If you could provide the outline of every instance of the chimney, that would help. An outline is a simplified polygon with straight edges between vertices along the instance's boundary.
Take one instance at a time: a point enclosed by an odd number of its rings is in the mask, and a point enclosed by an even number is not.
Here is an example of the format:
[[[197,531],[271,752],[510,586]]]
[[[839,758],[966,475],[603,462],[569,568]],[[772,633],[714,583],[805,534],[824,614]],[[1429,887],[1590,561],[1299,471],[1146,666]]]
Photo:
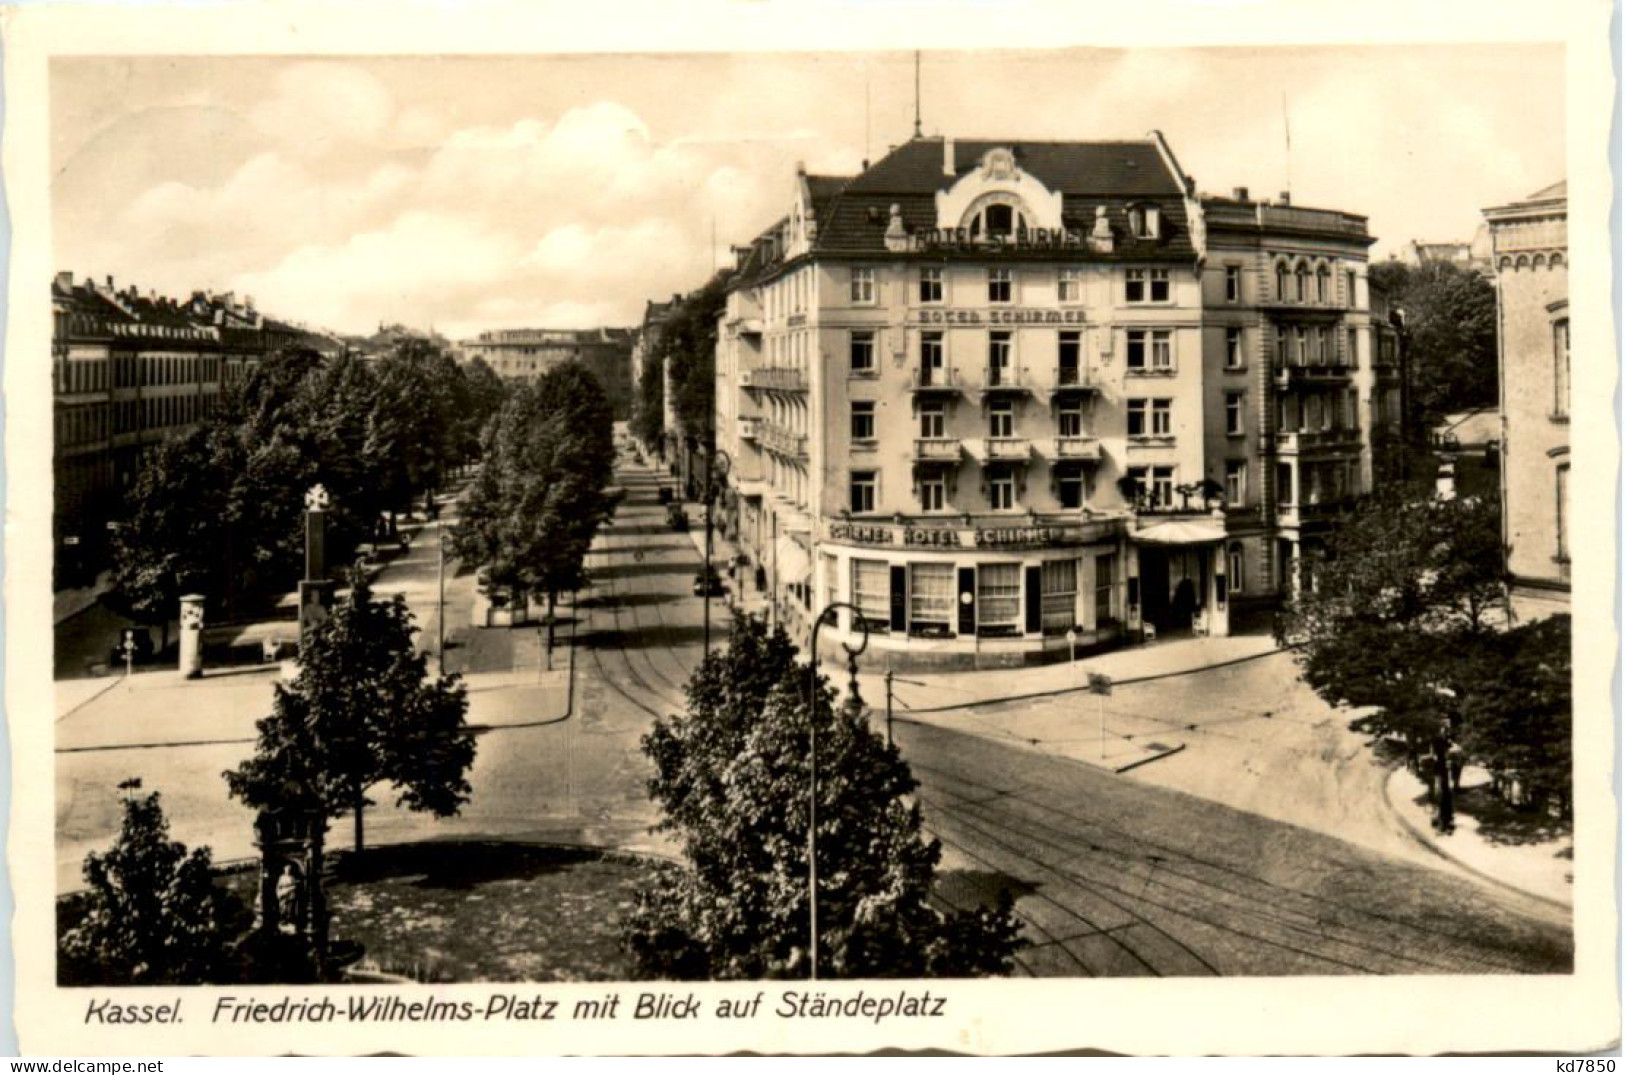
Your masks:
[[[247,295],[244,299],[245,308],[251,313],[255,311],[255,301],[253,296]]]
[[[795,168],[797,176],[806,176],[806,171],[805,162],[801,160],[797,160],[795,163]]]
[[[1291,205],[1290,195],[1290,191],[1282,191],[1279,196],[1279,205],[1286,207]]]
[[[115,279],[112,274],[108,274],[106,278],[106,284],[107,290],[111,293],[116,293]]]
[[[1233,191],[1233,199],[1237,201],[1244,202],[1249,201],[1249,191],[1247,187],[1242,186],[1240,187],[1235,187]]]
[[[943,174],[948,177],[956,177],[954,139],[945,135],[943,143],[944,148],[943,169]]]

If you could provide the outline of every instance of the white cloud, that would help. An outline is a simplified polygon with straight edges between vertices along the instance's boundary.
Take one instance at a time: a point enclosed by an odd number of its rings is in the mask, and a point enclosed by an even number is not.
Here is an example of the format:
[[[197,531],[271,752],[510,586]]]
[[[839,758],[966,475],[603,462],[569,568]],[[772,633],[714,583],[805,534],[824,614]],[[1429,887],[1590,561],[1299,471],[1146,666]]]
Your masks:
[[[288,151],[312,158],[361,143],[378,143],[388,130],[397,108],[391,93],[377,77],[355,64],[333,61],[307,61],[294,64],[276,74],[272,94],[250,113],[255,124]]]

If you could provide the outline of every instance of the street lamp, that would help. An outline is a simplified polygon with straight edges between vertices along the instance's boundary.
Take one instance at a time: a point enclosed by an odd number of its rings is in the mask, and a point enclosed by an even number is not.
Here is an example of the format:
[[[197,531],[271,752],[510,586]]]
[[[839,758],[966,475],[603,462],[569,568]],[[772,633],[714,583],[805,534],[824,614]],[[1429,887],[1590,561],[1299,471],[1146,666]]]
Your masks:
[[[703,654],[708,656],[710,645],[710,608],[712,573],[713,532],[713,506],[716,491],[713,470],[720,463],[720,480],[725,481],[731,468],[731,460],[726,451],[713,447],[706,457],[705,484],[705,562],[702,584],[704,599],[703,624]]]
[[[848,640],[842,640],[842,646],[848,654],[850,678],[848,706],[854,713],[861,712],[862,703],[857,684],[857,658],[865,651],[869,638],[869,630],[860,610],[847,602],[832,602],[825,607],[814,620],[811,630],[807,698],[809,722],[809,822],[808,845],[810,957],[810,977],[816,981],[818,964],[817,885],[817,853],[816,836],[817,814],[817,732],[816,701],[819,658],[817,644],[819,629],[830,614],[844,608],[852,614],[852,619],[862,632],[861,642],[854,648]]]

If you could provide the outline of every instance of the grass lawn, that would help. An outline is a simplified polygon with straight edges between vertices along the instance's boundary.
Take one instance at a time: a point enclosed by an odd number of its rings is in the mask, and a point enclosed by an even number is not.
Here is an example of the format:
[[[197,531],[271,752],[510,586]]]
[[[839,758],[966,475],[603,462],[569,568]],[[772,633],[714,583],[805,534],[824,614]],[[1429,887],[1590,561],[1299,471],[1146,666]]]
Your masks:
[[[622,925],[634,906],[636,890],[651,880],[655,865],[632,857],[590,849],[499,843],[422,843],[368,849],[358,858],[338,852],[327,890],[333,939],[360,942],[365,948],[363,966],[425,982],[632,980],[636,969],[619,943]],[[249,870],[229,878],[228,884],[251,902],[256,874]]]

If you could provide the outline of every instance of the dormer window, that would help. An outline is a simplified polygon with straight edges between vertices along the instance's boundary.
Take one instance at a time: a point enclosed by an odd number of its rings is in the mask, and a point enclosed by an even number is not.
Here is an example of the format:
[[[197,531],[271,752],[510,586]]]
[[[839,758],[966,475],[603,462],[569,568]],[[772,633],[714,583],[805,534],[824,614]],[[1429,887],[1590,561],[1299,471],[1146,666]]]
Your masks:
[[[1129,208],[1129,220],[1131,233],[1135,238],[1153,240],[1160,238],[1160,209],[1153,205],[1138,205]]]
[[[995,196],[994,200],[987,201],[971,215],[967,224],[970,236],[974,239],[1007,241],[1026,231],[1030,226],[1026,215],[1014,200],[1004,200],[1007,196]]]

